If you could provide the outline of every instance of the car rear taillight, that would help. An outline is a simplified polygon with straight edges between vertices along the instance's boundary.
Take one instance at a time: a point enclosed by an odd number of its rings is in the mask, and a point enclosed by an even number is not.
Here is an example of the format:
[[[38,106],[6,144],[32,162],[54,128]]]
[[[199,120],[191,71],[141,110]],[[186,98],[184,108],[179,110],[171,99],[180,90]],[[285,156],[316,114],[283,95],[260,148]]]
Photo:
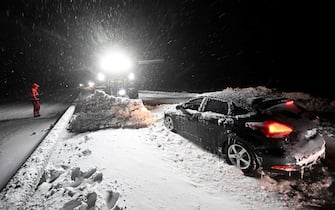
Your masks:
[[[266,137],[275,138],[284,138],[289,136],[293,130],[291,127],[285,124],[273,121],[267,121],[263,122],[247,122],[245,125],[250,128],[255,130],[257,129],[261,131],[265,134]]]
[[[291,101],[287,101],[286,104],[285,102],[286,106],[290,106],[294,104],[294,101],[293,100],[289,100]]]
[[[274,169],[278,170],[291,172],[292,171],[296,171],[298,170],[296,166],[289,165],[285,166],[286,165],[282,166],[284,165],[274,165],[276,166],[271,166],[272,169]]]

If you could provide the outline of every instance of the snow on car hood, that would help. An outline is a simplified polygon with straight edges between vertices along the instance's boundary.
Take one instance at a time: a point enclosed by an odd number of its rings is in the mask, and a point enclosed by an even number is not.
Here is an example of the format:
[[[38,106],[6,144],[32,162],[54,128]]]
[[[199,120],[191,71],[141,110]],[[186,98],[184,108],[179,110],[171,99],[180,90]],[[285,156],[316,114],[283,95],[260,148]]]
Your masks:
[[[96,130],[106,128],[137,128],[146,127],[152,124],[156,121],[155,117],[147,109],[143,104],[142,99],[131,99],[111,96],[100,90],[96,90],[95,93],[88,96],[82,99],[77,100],[76,111],[71,120],[68,129],[72,132],[78,133],[83,132]]]

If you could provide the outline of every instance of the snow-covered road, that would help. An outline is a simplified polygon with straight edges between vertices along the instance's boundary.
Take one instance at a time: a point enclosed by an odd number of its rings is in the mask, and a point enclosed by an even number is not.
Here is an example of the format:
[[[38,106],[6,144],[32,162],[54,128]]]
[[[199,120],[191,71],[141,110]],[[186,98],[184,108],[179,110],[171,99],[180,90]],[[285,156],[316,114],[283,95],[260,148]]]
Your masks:
[[[71,90],[66,92],[53,94],[42,98],[41,111],[41,117],[37,118],[33,118],[33,109],[30,101],[19,101],[0,104],[0,172],[0,189],[2,189],[34,150],[64,112],[76,97],[76,90]]]
[[[24,119],[19,119],[2,122],[0,122],[0,163],[0,189],[2,189],[7,183],[10,178],[15,174],[18,169],[26,160],[29,156],[34,150],[50,129],[51,125],[56,122],[56,121],[59,116],[52,116],[52,117],[36,119],[32,118]]]

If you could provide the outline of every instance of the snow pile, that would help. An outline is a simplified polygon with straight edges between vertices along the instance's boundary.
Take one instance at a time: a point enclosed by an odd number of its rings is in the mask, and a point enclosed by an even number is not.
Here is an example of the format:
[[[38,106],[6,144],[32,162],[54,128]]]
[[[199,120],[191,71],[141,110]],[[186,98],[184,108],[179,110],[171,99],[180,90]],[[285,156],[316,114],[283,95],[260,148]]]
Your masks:
[[[311,173],[303,179],[296,178],[292,177],[291,179],[286,177],[275,177],[265,176],[260,179],[260,183],[263,189],[267,190],[269,192],[276,192],[280,194],[283,201],[291,202],[289,203],[293,204],[294,202],[295,209],[334,209],[334,191],[335,183],[333,179],[330,174],[331,172],[324,169],[315,169],[315,171]]]
[[[76,108],[76,112],[70,122],[69,129],[72,132],[78,133],[97,130],[107,128],[139,128],[146,127],[150,125],[155,122],[155,119],[143,104],[142,100],[138,99],[131,99],[111,96],[102,91],[98,90],[95,93],[88,96],[77,102]]]
[[[318,112],[334,112],[335,110],[335,100],[331,101],[328,99],[317,97],[311,95],[307,93],[297,92],[283,92],[282,91],[281,96],[288,98],[294,99],[295,100],[306,107],[308,110]]]
[[[318,112],[335,112],[335,100],[331,101],[330,99],[323,98],[312,96],[311,94],[300,92],[282,92],[275,89],[270,89],[266,87],[262,86],[257,87],[239,88],[231,88],[229,87],[221,91],[211,92],[210,94],[214,96],[217,95],[224,96],[228,96],[233,95],[234,98],[239,97],[242,99],[255,97],[267,95],[265,96],[275,96],[287,98],[296,100],[299,103],[311,111]],[[209,93],[204,93],[207,95]]]

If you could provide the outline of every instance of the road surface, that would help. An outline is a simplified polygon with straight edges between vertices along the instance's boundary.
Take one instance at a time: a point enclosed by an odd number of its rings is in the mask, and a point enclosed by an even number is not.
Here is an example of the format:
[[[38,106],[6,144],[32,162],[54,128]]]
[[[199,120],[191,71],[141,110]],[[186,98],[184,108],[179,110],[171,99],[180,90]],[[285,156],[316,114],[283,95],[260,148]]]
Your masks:
[[[21,101],[4,103],[0,104],[0,173],[0,189],[2,189],[35,149],[57,121],[72,103],[78,95],[77,90],[66,90],[61,96],[56,94],[43,97],[41,97],[41,117],[35,118],[33,116],[33,108],[30,101]]]

